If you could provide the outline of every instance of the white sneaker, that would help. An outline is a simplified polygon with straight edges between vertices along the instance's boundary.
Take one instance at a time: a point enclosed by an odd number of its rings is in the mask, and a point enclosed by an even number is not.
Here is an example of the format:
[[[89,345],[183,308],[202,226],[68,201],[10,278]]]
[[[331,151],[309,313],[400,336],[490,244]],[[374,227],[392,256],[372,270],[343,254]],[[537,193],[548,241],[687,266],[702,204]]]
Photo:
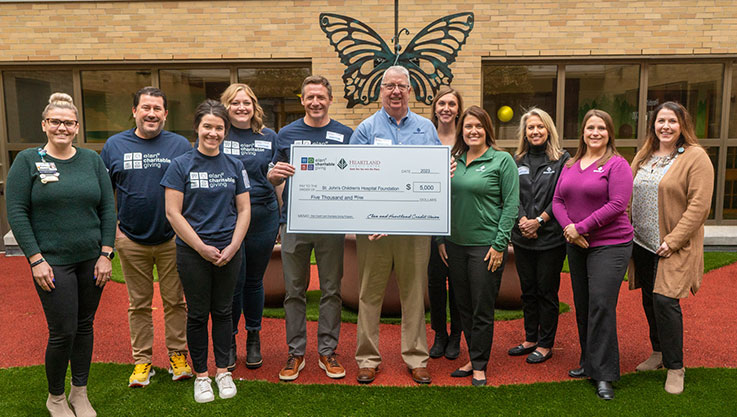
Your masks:
[[[231,372],[223,372],[225,373],[218,374],[215,378],[219,393],[220,398],[225,399],[231,398],[235,396],[237,392],[237,389],[233,381]]]
[[[210,402],[214,400],[214,393],[211,384],[211,379],[208,377],[197,377],[194,382],[194,397],[195,401],[199,403],[203,403]]]

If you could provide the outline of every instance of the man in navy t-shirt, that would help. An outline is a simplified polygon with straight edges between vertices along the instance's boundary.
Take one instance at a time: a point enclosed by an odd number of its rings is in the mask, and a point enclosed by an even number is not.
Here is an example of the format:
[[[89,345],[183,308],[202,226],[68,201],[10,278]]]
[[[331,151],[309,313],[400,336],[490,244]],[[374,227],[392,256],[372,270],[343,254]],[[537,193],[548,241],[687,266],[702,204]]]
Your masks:
[[[318,338],[319,366],[330,378],[341,378],[345,376],[345,370],[335,356],[340,331],[342,300],[340,291],[343,267],[344,235],[286,233],[287,200],[289,181],[284,190],[280,231],[282,242],[282,260],[286,292],[284,304],[286,320],[286,332],[289,354],[286,365],[279,373],[279,378],[286,381],[295,380],[305,365],[304,358],[306,343],[306,290],[309,284],[310,254],[314,248],[319,270],[321,295],[319,311]],[[295,168],[289,162],[291,144],[326,144],[347,145],[353,129],[329,118],[328,111],[332,101],[332,90],[329,81],[321,76],[310,76],[305,79],[302,86],[301,102],[305,109],[305,117],[286,126],[280,130],[277,138],[276,151],[267,178],[275,187],[296,173]]]
[[[153,335],[152,304],[154,288],[153,266],[157,268],[160,292],[164,308],[166,346],[170,360],[172,379],[187,379],[193,375],[186,359],[186,305],[176,265],[176,253],[173,231],[165,216],[164,190],[159,184],[163,176],[173,159],[191,150],[191,144],[182,136],[163,130],[168,113],[166,96],[160,89],[146,86],[135,94],[132,111],[137,127],[111,136],[105,143],[101,156],[108,170],[116,193],[119,225],[115,245],[120,255],[122,271],[125,279],[129,297],[128,311],[132,352],[136,366],[129,380],[129,386],[136,387],[148,385],[154,372],[151,366],[153,351]]]

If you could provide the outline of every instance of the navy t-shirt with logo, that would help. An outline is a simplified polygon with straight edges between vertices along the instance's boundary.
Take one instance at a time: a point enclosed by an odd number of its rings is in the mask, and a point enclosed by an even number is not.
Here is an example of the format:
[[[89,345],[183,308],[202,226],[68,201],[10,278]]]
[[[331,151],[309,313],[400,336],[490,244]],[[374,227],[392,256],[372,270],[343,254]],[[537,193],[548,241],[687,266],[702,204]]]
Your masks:
[[[183,192],[182,214],[203,242],[222,250],[231,242],[237,219],[236,196],[250,190],[248,175],[241,161],[221,152],[216,156],[207,156],[194,149],[173,161],[161,181],[161,186]],[[186,242],[177,237],[176,241],[178,245],[187,246]]]
[[[251,184],[250,197],[251,204],[265,204],[275,201],[276,197],[274,188],[267,179],[268,164],[272,161],[275,152],[276,134],[273,130],[264,127],[260,134],[254,133],[252,129],[240,129],[232,126],[221,146],[221,151],[238,159],[242,162],[247,172]]]
[[[291,144],[317,144],[340,145],[347,145],[353,132],[352,129],[336,121],[331,119],[327,125],[319,128],[309,126],[305,123],[303,117],[282,128],[278,133],[276,149],[272,162],[289,162]],[[288,194],[289,181],[288,180],[282,196],[283,202],[281,214],[280,223],[286,223],[287,216]],[[300,161],[295,161],[292,165],[298,164]]]
[[[135,129],[130,129],[111,136],[106,142],[101,153],[102,158],[111,178],[112,184],[117,193],[117,207],[120,230],[133,241],[148,245],[156,245],[167,241],[173,237],[174,233],[165,216],[164,190],[159,184],[163,176],[173,159],[192,150],[190,142],[182,136],[163,130],[156,138],[144,139],[135,135]]]

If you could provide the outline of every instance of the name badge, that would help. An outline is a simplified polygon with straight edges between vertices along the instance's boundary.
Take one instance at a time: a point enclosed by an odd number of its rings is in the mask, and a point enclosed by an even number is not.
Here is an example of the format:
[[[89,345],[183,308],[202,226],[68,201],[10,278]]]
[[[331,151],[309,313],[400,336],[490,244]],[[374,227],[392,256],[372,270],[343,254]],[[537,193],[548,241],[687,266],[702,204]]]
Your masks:
[[[256,140],[255,140],[254,144],[256,148],[271,150],[272,148],[272,144],[270,141]]]
[[[344,140],[344,135],[336,132],[328,131],[326,133],[326,139],[328,140],[337,141],[342,143]]]
[[[530,172],[529,167],[524,166],[520,166],[519,168],[518,166],[518,175],[528,175]]]
[[[38,171],[40,175],[40,179],[43,184],[51,182],[55,182],[59,181],[59,174],[54,162],[36,162],[35,164]]]
[[[57,173],[57,169],[54,162],[36,162],[35,165],[40,174],[55,174]]]
[[[388,139],[376,137],[374,140],[374,145],[391,146],[393,143],[391,139]]]

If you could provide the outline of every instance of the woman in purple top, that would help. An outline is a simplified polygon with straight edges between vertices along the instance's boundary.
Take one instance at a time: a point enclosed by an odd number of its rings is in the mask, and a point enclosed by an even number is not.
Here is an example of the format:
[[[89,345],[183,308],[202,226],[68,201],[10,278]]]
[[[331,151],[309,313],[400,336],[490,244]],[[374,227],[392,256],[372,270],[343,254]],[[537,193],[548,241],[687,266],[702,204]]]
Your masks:
[[[609,114],[600,110],[592,109],[586,113],[582,121],[583,129],[576,154],[566,164],[560,176],[553,199],[553,213],[563,228],[566,241],[581,352],[579,368],[569,371],[569,376],[576,378],[588,377],[595,381],[598,397],[607,400],[614,398],[612,382],[620,379],[619,355],[616,322],[616,308],[620,286],[632,251],[633,232],[626,211],[632,192],[633,179],[627,161],[617,153],[614,142],[613,123]]]

